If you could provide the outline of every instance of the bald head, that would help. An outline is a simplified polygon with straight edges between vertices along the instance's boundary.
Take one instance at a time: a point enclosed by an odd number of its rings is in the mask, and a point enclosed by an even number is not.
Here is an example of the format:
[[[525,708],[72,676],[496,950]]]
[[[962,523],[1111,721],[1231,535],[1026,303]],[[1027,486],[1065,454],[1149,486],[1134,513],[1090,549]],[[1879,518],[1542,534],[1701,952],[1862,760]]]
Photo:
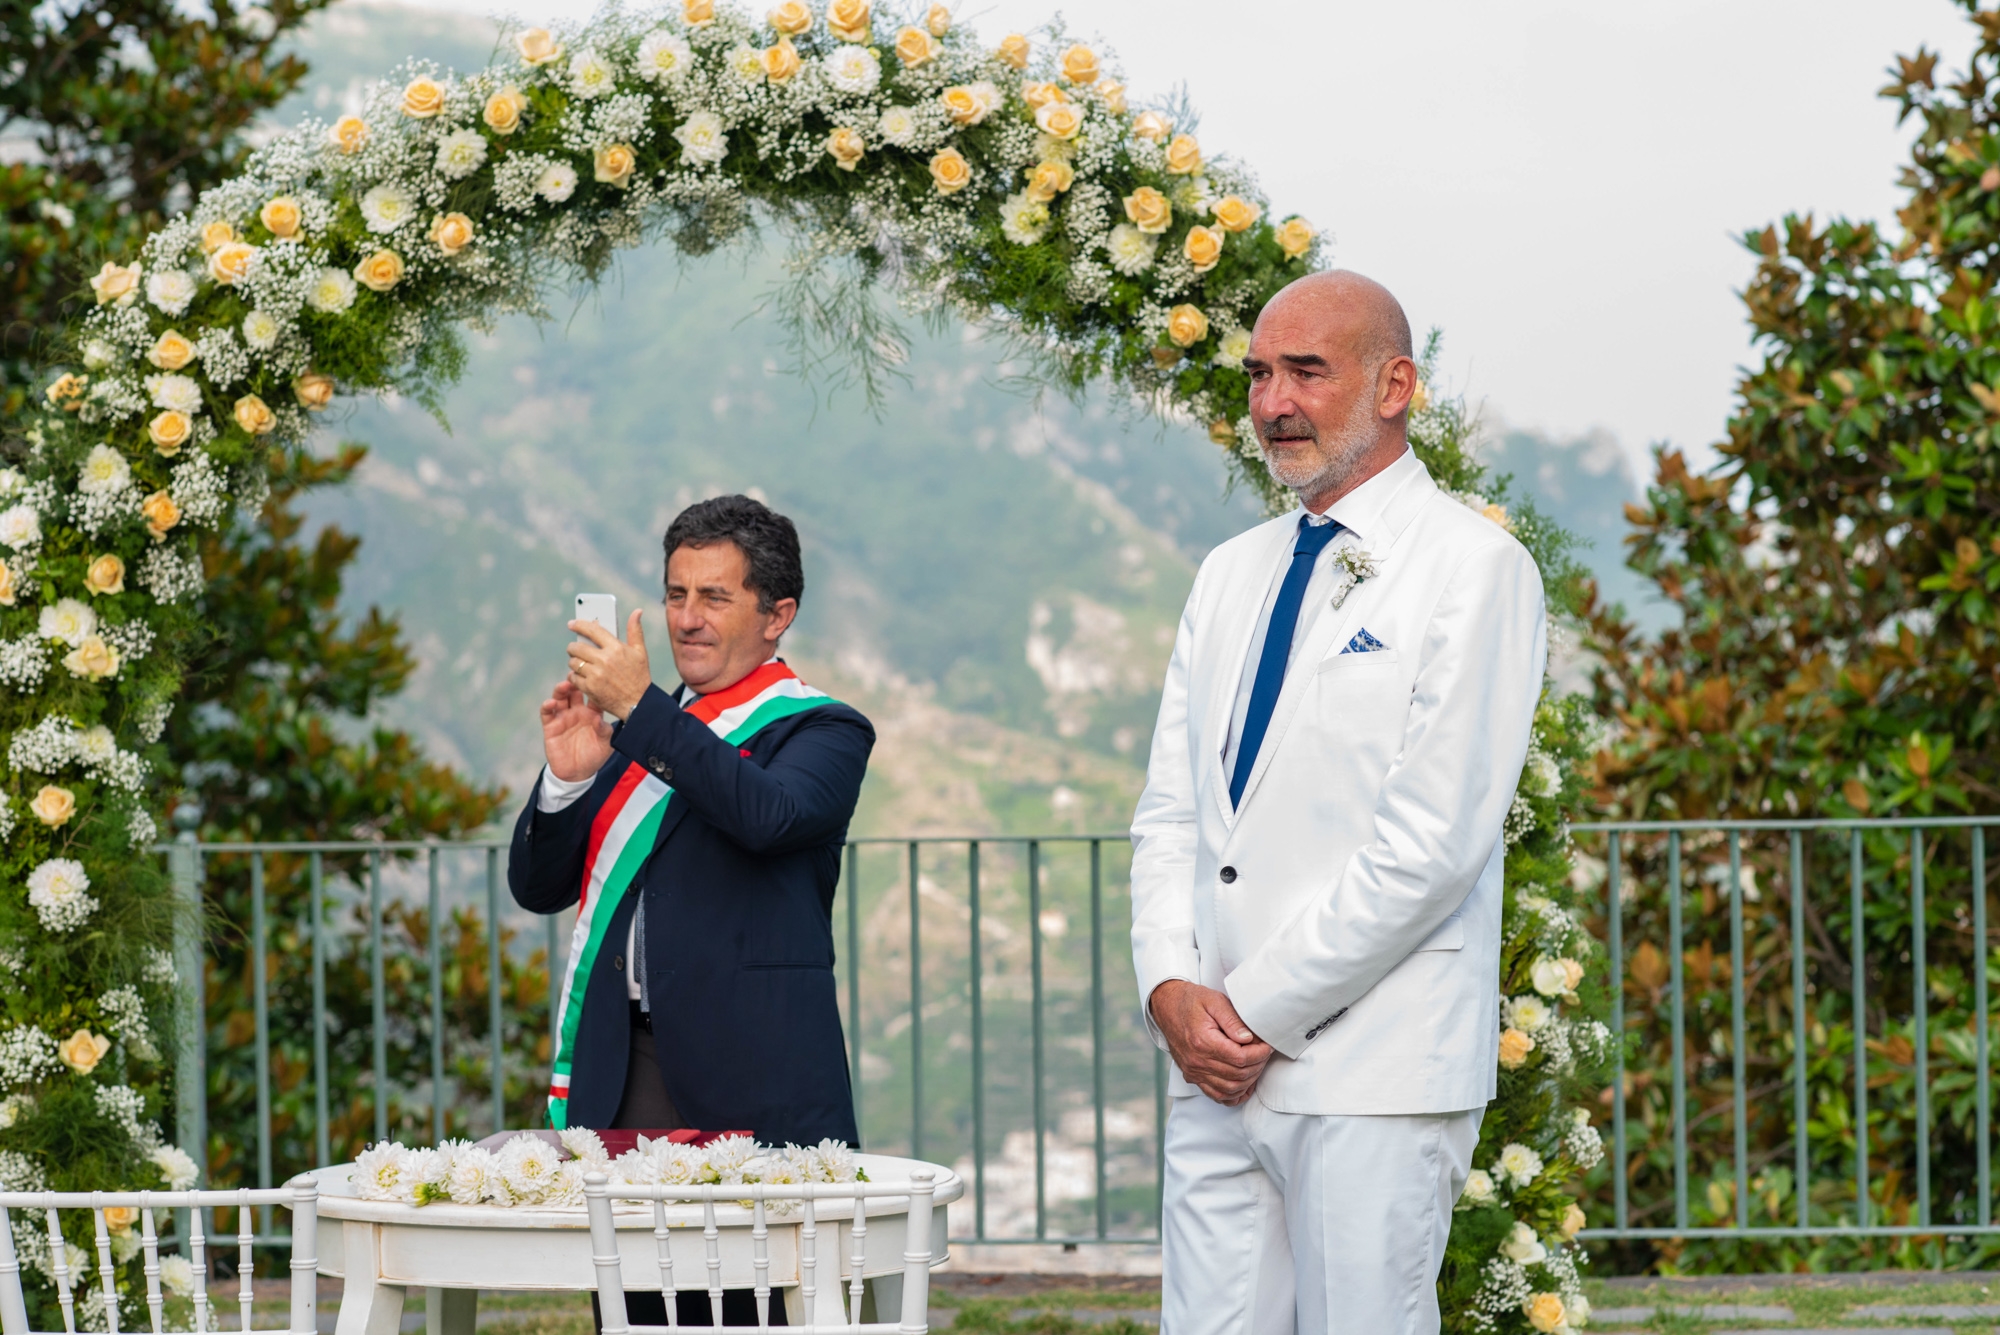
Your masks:
[[[1393,462],[1406,450],[1407,409],[1417,384],[1409,322],[1397,300],[1379,283],[1351,271],[1328,271],[1303,277],[1278,292],[1259,313],[1244,365],[1251,377],[1250,409],[1268,467],[1282,483],[1296,491],[1307,508],[1319,512]]]

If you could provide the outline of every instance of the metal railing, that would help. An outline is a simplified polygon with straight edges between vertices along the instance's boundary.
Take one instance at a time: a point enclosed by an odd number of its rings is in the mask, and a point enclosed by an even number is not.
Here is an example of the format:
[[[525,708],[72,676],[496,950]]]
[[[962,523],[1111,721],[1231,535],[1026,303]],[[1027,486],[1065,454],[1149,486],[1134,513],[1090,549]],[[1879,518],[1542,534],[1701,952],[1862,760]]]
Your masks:
[[[1991,1104],[1985,839],[2000,817],[1887,821],[1607,822],[1575,826],[1580,849],[1595,859],[1612,1029],[1623,1036],[1607,1096],[1610,1168],[1597,1170],[1591,1239],[1991,1235]],[[1130,849],[1123,834],[854,840],[847,848],[835,922],[840,1000],[864,1144],[961,1165],[972,1189],[954,1222],[954,1242],[1076,1244],[1156,1241],[1167,1064],[1142,1034],[1127,942]],[[502,842],[163,844],[182,900],[198,905],[207,881],[227,873],[247,898],[246,973],[254,1054],[254,1186],[268,1186],[282,1168],[274,1159],[272,987],[310,988],[310,1069],[289,1071],[290,1088],[309,1082],[314,1159],[335,1158],[330,1032],[367,1028],[366,1058],[351,1058],[374,1139],[408,1126],[430,1135],[501,1128],[531,1100],[519,1092],[531,1062],[507,1048],[507,968],[528,979],[540,958],[552,1010],[566,931],[515,908],[501,885]],[[484,1032],[448,1039],[444,914],[453,902],[482,909],[484,941],[458,941],[461,961],[484,959]],[[188,1035],[178,1056],[182,1147],[208,1161],[208,1065],[218,1034]],[[1950,1084],[1944,1132],[1969,1145],[1975,1169],[1948,1200],[1934,1199],[1939,1132],[1932,1096],[1941,1071]],[[366,1017],[329,1011],[329,966],[341,949],[342,968],[365,971]],[[426,939],[398,954],[384,929],[398,908],[422,908]],[[207,984],[201,941],[184,933],[176,957],[191,1002]],[[1840,1065],[1840,1016],[1853,1051],[1843,1107],[1832,1111],[1829,1068]],[[1840,894],[1813,898],[1828,840],[1840,855]],[[422,1012],[390,1006],[392,968],[401,986],[422,975]],[[275,923],[303,946],[297,960],[271,950]],[[1970,973],[1967,989],[1940,982],[1940,965]],[[1790,1090],[1788,1111],[1751,1077]],[[1829,947],[1846,920],[1845,961]]]

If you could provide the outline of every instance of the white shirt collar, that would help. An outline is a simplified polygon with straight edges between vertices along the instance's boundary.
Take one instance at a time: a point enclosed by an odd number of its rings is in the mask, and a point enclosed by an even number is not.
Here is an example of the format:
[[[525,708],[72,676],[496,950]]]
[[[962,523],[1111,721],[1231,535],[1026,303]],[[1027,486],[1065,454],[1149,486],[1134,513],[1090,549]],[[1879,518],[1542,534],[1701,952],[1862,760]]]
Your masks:
[[[1363,539],[1380,535],[1382,516],[1390,501],[1414,473],[1423,471],[1423,466],[1407,445],[1402,454],[1388,466],[1339,499],[1322,515],[1315,516],[1306,510],[1307,522],[1314,525],[1337,522]]]

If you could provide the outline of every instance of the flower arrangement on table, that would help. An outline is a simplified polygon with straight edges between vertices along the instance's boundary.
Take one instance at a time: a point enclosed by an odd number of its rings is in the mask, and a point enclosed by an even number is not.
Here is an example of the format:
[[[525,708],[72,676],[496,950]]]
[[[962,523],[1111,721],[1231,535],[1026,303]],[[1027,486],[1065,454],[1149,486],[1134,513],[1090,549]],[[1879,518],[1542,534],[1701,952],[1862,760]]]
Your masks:
[[[366,1149],[355,1161],[354,1179],[360,1199],[402,1202],[418,1206],[447,1202],[464,1205],[581,1207],[585,1175],[602,1172],[614,1183],[637,1185],[789,1185],[867,1181],[849,1146],[830,1139],[812,1147],[763,1145],[747,1135],[729,1134],[689,1141],[639,1136],[635,1148],[613,1158],[595,1131],[570,1128],[559,1133],[559,1143],[533,1132],[517,1133],[495,1150],[463,1140],[447,1140],[432,1148],[414,1149],[386,1140]],[[782,1213],[795,1202],[771,1202],[771,1210]]]

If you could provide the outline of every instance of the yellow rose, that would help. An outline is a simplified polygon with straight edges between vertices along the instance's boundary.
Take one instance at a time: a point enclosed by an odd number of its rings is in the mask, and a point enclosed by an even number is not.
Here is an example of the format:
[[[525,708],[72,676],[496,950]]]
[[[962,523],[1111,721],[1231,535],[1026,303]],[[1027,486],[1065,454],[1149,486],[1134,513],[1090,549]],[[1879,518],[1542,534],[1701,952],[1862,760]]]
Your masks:
[[[1098,57],[1090,48],[1079,44],[1070,47],[1064,51],[1060,59],[1060,67],[1064,78],[1073,84],[1090,85],[1097,81],[1100,71]]]
[[[1156,111],[1145,111],[1135,118],[1132,128],[1132,134],[1136,137],[1158,142],[1166,139],[1171,132],[1171,121]]]
[[[137,1207],[121,1206],[109,1206],[104,1208],[104,1217],[107,1229],[111,1234],[127,1234],[138,1218],[139,1212]]]
[[[826,141],[827,152],[834,158],[837,166],[843,170],[854,171],[865,152],[865,144],[859,133],[850,127],[842,127],[833,131]]]
[[[782,35],[791,36],[802,34],[811,29],[813,22],[812,12],[798,0],[787,0],[770,11],[767,18],[772,28]]]
[[[260,211],[260,221],[275,237],[288,238],[296,235],[301,227],[302,219],[300,207],[296,199],[288,196],[280,196],[267,202]]]
[[[59,1054],[64,1063],[81,1076],[89,1074],[108,1052],[111,1044],[109,1039],[81,1028],[59,1045]]]
[[[926,29],[933,37],[942,38],[949,32],[952,24],[951,11],[942,3],[932,3],[927,12],[925,22]]]
[[[600,147],[595,151],[594,166],[594,180],[622,189],[627,188],[636,166],[636,157],[630,145],[613,144]],[[470,237],[470,222],[461,215],[447,215],[447,218],[456,217],[463,221],[467,241]],[[441,217],[440,223],[447,221]]]
[[[330,141],[345,154],[353,154],[359,152],[367,140],[368,130],[366,123],[358,116],[348,115],[338,119],[329,132]]]
[[[1080,130],[1083,122],[1083,115],[1079,108],[1067,102],[1050,102],[1039,109],[1036,114],[1036,123],[1044,133],[1058,140],[1069,140],[1074,138]]]
[[[522,113],[526,106],[526,98],[514,86],[507,86],[487,99],[483,113],[483,121],[498,134],[511,135],[519,126]]]
[[[1028,184],[1026,192],[1031,199],[1044,204],[1052,201],[1058,194],[1068,190],[1074,181],[1074,170],[1068,163],[1058,160],[1044,160],[1028,171]]]
[[[86,589],[93,595],[112,595],[124,592],[125,564],[117,554],[104,554],[95,558],[88,567],[85,578]]]
[[[31,813],[49,827],[59,827],[66,823],[75,812],[76,804],[75,795],[71,790],[55,785],[44,785],[30,804]]]
[[[164,370],[173,371],[181,369],[193,359],[194,353],[193,345],[182,335],[173,329],[162,333],[148,354],[148,360],[154,365]]]
[[[954,148],[945,148],[930,159],[929,170],[937,190],[941,193],[953,193],[965,187],[970,181],[970,166],[961,153]]]
[[[81,408],[86,391],[87,377],[71,373],[65,373],[50,384],[44,394],[50,405],[60,407],[67,411],[75,411]]]
[[[1558,1231],[1565,1241],[1572,1241],[1586,1224],[1585,1212],[1574,1202],[1570,1202],[1563,1219],[1558,1227]]]
[[[403,278],[405,267],[402,258],[395,251],[385,249],[379,251],[358,263],[352,273],[356,280],[376,292],[388,292]]]
[[[1040,82],[1031,80],[1023,82],[1021,90],[1023,99],[1031,110],[1038,111],[1047,104],[1065,101],[1066,97],[1059,85],[1053,82]]]
[[[92,634],[84,637],[80,645],[63,658],[64,667],[74,675],[94,680],[101,680],[115,675],[119,666],[119,654],[98,635]]]
[[[163,540],[167,532],[180,522],[180,509],[167,492],[163,490],[149,495],[141,505],[141,514],[147,520],[149,532],[155,541]]]
[[[4,561],[0,561],[0,605],[15,606],[17,598],[14,574]]]
[[[1123,200],[1126,216],[1142,233],[1157,235],[1165,232],[1171,221],[1171,204],[1161,192],[1151,186],[1141,186]]]
[[[259,395],[249,394],[239,398],[233,406],[233,415],[236,422],[245,432],[254,435],[267,434],[276,428],[276,416]]]
[[[437,115],[444,109],[445,93],[443,88],[436,80],[421,76],[406,85],[403,95],[402,108],[404,114],[413,118],[426,119]]]
[[[97,275],[91,278],[90,283],[98,305],[102,305],[128,297],[136,291],[140,276],[140,265],[120,266],[114,262],[106,261]]]
[[[1276,238],[1287,257],[1296,260],[1305,254],[1310,248],[1317,235],[1316,231],[1304,218],[1292,217],[1281,224],[1276,233]]]
[[[223,244],[208,256],[208,271],[210,276],[218,285],[231,286],[248,274],[248,269],[257,252],[255,247],[239,241]]]
[[[192,423],[188,415],[176,410],[165,410],[156,415],[148,424],[148,434],[157,451],[164,456],[171,457],[179,453],[192,437]]]
[[[1025,70],[1030,58],[1030,45],[1025,36],[1018,34],[1010,34],[1001,41],[996,53],[1001,62],[1018,71]]]
[[[1211,422],[1208,429],[1208,438],[1215,444],[1224,448],[1234,449],[1239,442],[1233,425],[1227,418],[1218,418]]]
[[[1197,273],[1207,272],[1215,267],[1221,257],[1225,234],[1218,229],[1195,224],[1190,230],[1184,242],[1184,254]]]
[[[472,221],[464,214],[455,212],[437,216],[430,230],[429,238],[447,256],[456,255],[470,244],[475,236]],[[602,168],[603,150],[600,150],[600,172]],[[599,180],[606,179],[600,175]]]
[[[1199,171],[1202,164],[1201,154],[1196,140],[1190,135],[1176,135],[1168,145],[1166,152],[1167,169],[1171,174],[1191,175]]]
[[[300,403],[310,410],[318,411],[326,407],[330,402],[335,389],[335,382],[331,376],[320,373],[306,373],[295,378],[293,385],[295,395]]]
[[[1187,348],[1199,342],[1208,335],[1209,327],[1208,318],[1199,308],[1191,304],[1182,304],[1174,307],[1169,313],[1167,332],[1169,339],[1178,347]]]
[[[1429,407],[1430,397],[1427,386],[1424,382],[1420,380],[1413,393],[1409,406],[1409,411],[1416,413],[1421,413]]]
[[[762,51],[760,58],[765,75],[773,83],[785,82],[798,73],[802,66],[802,61],[796,49],[788,38],[781,38],[775,45]]]
[[[1499,1042],[1499,1062],[1503,1068],[1511,1070],[1521,1067],[1535,1047],[1534,1038],[1519,1029],[1509,1028],[1502,1033]]]
[[[1575,959],[1563,957],[1555,961],[1563,971],[1566,984],[1566,991],[1574,992],[1582,981],[1585,973],[1583,966]]]
[[[714,21],[715,15],[713,0],[684,0],[683,6],[684,20],[689,26],[702,26]]]
[[[1490,503],[1482,509],[1482,515],[1502,528],[1510,532],[1512,531],[1511,519],[1505,507],[1497,503]]]
[[[940,100],[951,120],[958,125],[970,125],[981,119],[986,109],[982,99],[968,86],[959,85],[947,88],[940,95]]]
[[[531,66],[541,66],[552,62],[562,55],[563,48],[546,29],[533,28],[516,35],[515,44],[523,62]]]
[[[833,0],[825,12],[829,32],[843,41],[854,43],[866,43],[870,37],[871,13],[869,0]]]
[[[1566,1313],[1560,1296],[1552,1291],[1533,1295],[1523,1302],[1523,1310],[1535,1329],[1549,1335],[1565,1325]]]
[[[201,235],[201,248],[205,255],[212,254],[216,249],[237,239],[233,226],[225,221],[213,221],[203,227]]]
[[[1112,113],[1122,114],[1127,110],[1126,89],[1122,83],[1107,80],[1098,84],[1096,91]]]
[[[1230,194],[1215,204],[1212,211],[1218,227],[1227,232],[1241,233],[1254,226],[1261,216],[1262,209],[1257,205]]]
[[[935,58],[939,50],[939,44],[936,39],[922,29],[912,26],[903,28],[898,35],[893,49],[905,67],[914,67],[924,64]]]

